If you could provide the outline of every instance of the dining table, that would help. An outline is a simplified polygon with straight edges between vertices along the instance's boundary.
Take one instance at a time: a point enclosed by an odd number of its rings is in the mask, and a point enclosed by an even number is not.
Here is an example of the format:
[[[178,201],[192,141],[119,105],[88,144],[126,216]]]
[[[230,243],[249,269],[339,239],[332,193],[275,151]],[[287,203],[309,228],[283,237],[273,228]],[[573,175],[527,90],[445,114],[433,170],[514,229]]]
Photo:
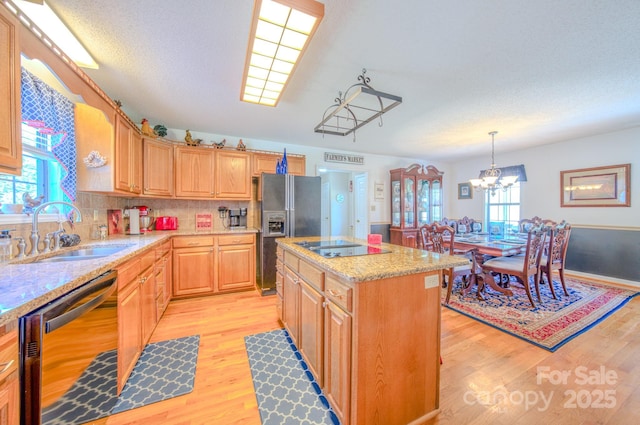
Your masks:
[[[482,298],[482,293],[485,284],[489,286],[494,290],[508,296],[513,296],[513,293],[509,287],[509,277],[503,278],[501,276],[500,284],[496,283],[494,277],[491,273],[482,271],[482,265],[488,258],[518,255],[526,251],[528,234],[524,233],[516,233],[508,235],[492,235],[488,233],[467,233],[454,235],[454,250],[462,252],[471,252],[474,257],[476,265],[481,271],[474,276],[478,289],[477,294],[478,298]],[[469,284],[464,292],[470,291],[471,287]]]

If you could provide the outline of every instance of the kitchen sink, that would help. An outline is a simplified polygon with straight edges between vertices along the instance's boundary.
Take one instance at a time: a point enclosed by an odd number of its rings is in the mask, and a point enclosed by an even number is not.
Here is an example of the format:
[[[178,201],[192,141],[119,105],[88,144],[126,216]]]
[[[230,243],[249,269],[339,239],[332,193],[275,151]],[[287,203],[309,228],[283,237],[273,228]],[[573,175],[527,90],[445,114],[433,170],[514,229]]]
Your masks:
[[[45,262],[59,262],[76,261],[100,258],[114,254],[127,248],[131,247],[131,245],[116,245],[114,246],[98,246],[82,248],[77,250],[62,252],[53,256],[52,256],[35,261],[40,263]]]

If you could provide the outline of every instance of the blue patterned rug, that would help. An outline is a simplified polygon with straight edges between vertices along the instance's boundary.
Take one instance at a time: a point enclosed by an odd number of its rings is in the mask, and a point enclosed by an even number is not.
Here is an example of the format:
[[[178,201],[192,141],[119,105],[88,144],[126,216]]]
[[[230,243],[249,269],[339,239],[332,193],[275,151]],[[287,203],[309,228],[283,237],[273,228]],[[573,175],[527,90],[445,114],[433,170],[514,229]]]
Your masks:
[[[339,425],[339,420],[330,407],[323,393],[285,329],[272,331],[244,337],[255,389],[262,425]]]
[[[96,357],[70,389],[54,404],[43,410],[43,425],[72,425],[81,424],[117,413],[189,393],[193,388],[200,336],[196,335],[149,344],[145,347],[120,396],[116,397],[116,382],[117,356],[115,350],[101,353]]]

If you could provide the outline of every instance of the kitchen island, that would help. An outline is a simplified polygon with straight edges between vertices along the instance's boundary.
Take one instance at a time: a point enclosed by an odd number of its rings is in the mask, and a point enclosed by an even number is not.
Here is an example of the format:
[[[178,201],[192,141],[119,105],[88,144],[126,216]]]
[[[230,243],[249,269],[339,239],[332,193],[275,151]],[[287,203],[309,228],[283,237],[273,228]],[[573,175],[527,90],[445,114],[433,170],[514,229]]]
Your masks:
[[[419,424],[438,413],[439,399],[440,338],[440,285],[443,269],[467,264],[467,259],[388,244],[369,245],[364,241],[346,238],[306,238],[278,238],[277,285],[280,317],[308,366],[343,425],[356,424]],[[347,244],[361,245],[350,251]],[[319,245],[329,248],[318,249]]]

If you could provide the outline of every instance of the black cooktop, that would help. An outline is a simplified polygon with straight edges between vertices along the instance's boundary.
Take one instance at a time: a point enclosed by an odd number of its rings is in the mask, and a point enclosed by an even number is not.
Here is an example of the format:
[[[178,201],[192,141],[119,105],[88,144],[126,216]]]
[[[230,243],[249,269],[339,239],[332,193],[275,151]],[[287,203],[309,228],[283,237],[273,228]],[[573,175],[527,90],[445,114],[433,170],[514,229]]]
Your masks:
[[[392,251],[376,246],[371,246],[363,245],[344,240],[321,240],[319,241],[306,241],[296,242],[296,244],[326,258],[346,257],[376,254],[390,253]]]

